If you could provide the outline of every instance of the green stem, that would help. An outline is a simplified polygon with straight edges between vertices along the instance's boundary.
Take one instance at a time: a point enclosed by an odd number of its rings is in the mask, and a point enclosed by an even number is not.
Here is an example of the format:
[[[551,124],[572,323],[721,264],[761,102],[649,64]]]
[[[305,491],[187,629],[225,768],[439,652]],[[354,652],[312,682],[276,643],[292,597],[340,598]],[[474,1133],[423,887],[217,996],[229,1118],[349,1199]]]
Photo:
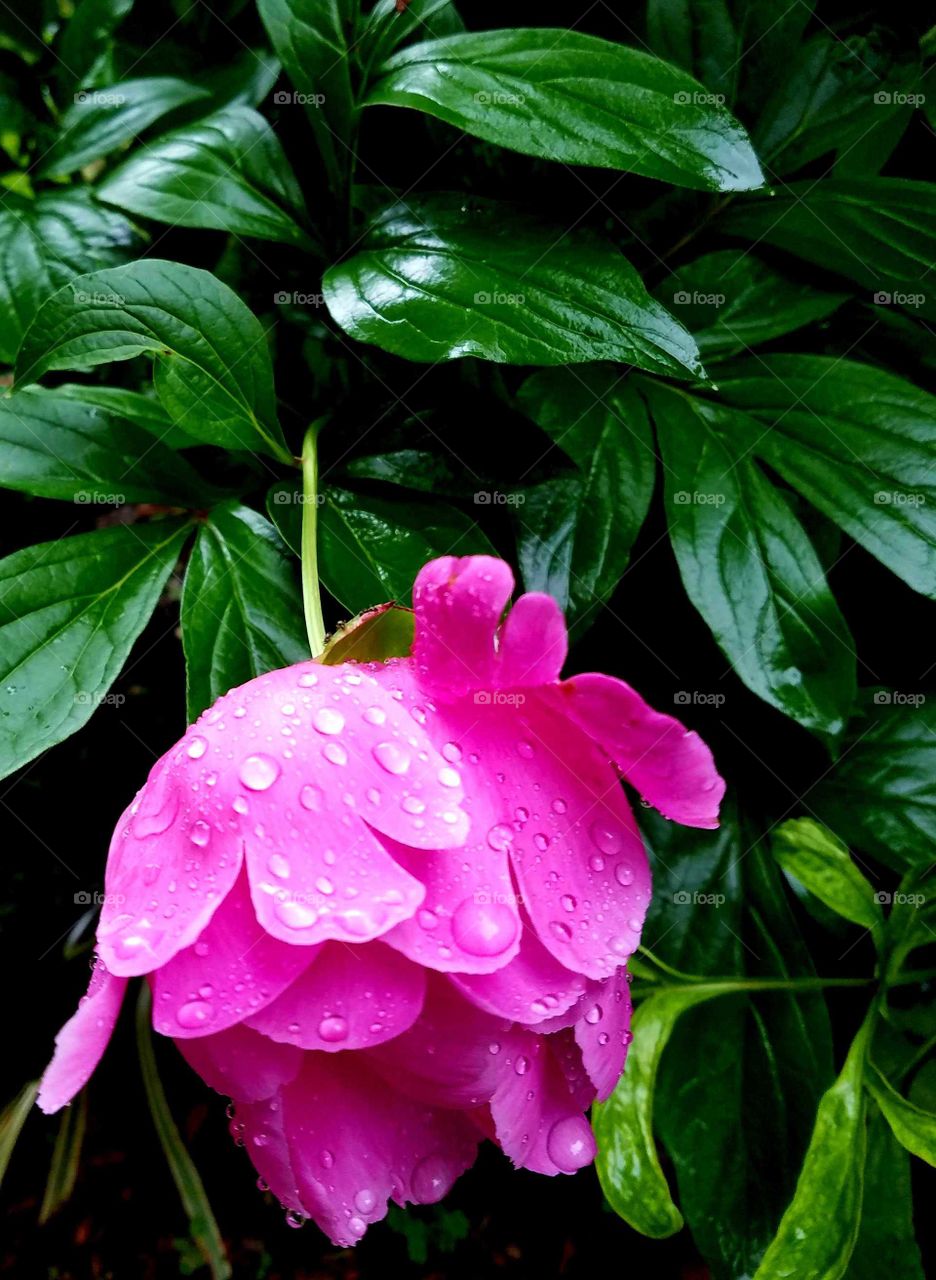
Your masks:
[[[652,984],[645,989],[635,986],[633,992],[635,996],[671,990],[686,990],[690,985],[692,990],[709,992],[714,995],[766,991],[780,991],[803,992],[816,991],[832,987],[848,987],[855,988],[866,987],[875,982],[873,978],[817,978],[800,979],[711,979],[692,983]]]
[[[311,655],[316,658],[324,650],[326,634],[323,617],[319,582],[317,546],[318,466],[317,436],[325,419],[319,419],[310,426],[304,439],[302,451],[303,496],[301,534],[301,574],[305,620]]]

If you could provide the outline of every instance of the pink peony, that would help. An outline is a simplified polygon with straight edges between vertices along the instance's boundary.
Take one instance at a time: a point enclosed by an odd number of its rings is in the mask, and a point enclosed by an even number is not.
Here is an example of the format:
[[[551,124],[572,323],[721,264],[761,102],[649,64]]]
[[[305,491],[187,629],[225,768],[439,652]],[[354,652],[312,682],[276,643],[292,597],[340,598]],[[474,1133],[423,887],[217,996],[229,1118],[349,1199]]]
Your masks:
[[[236,1103],[236,1127],[261,1177],[292,1214],[313,1218],[336,1244],[351,1245],[394,1201],[437,1202],[472,1162],[482,1136],[495,1141],[516,1165],[547,1174],[570,1173],[591,1161],[595,1144],[584,1112],[611,1092],[624,1066],[631,1009],[625,962],[638,943],[650,891],[648,862],[620,777],[669,818],[689,826],[714,827],[724,786],[702,741],[615,678],[592,673],[558,681],[567,646],[562,613],[547,595],[524,594],[503,618],[514,580],[507,564],[487,557],[443,558],[425,565],[414,588],[416,635],[411,658],[333,666],[307,662],[260,677],[222,697],[157,764],[118,826],[110,849],[96,965],[88,994],[60,1034],[39,1097],[44,1111],[57,1111],[86,1083],[109,1039],[128,977],[149,975],[155,1030],[171,1037],[203,1080]]]

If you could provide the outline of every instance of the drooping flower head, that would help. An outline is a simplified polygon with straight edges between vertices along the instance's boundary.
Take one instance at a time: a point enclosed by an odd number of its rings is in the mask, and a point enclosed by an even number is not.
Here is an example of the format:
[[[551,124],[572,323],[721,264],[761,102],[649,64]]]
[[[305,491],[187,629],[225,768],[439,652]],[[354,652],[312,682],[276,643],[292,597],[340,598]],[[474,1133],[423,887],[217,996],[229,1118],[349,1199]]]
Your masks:
[[[117,827],[110,850],[95,972],[88,995],[60,1035],[39,1099],[47,1112],[63,1106],[89,1078],[110,1036],[128,978],[146,974],[152,988],[153,1021],[209,1085],[235,1102],[237,1127],[260,1176],[291,1213],[313,1218],[336,1244],[350,1245],[395,1202],[434,1203],[472,1162],[481,1138],[494,1140],[517,1166],[548,1174],[574,1172],[595,1154],[586,1108],[611,1092],[624,1066],[630,1014],[626,961],[637,945],[651,890],[647,858],[620,778],[669,818],[691,826],[714,827],[724,787],[705,744],[671,717],[651,710],[626,683],[598,673],[558,679],[566,651],[565,622],[551,597],[527,593],[503,617],[514,583],[507,564],[485,556],[427,563],[414,586],[415,638],[411,656],[382,663],[300,664],[259,677],[219,699],[157,764]]]

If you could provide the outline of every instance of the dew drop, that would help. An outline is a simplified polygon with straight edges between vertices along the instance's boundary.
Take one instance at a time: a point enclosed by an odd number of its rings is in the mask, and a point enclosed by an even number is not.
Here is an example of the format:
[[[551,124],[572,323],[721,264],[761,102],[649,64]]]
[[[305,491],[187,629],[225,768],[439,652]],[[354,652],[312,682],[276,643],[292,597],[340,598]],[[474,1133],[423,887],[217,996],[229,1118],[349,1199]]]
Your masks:
[[[366,1214],[371,1212],[374,1208],[376,1204],[376,1194],[371,1190],[366,1188],[361,1190],[355,1195],[354,1202],[357,1209],[362,1213]]]
[[[559,941],[567,942],[571,941],[572,936],[572,932],[570,928],[567,924],[557,921],[552,921],[549,926],[552,933]]]
[[[583,1116],[569,1116],[553,1124],[547,1139],[547,1154],[560,1170],[571,1173],[591,1162],[595,1153],[595,1143],[591,1129]]]
[[[584,1018],[585,1022],[591,1025],[596,1025],[601,1019],[603,1015],[603,1010],[599,1004],[595,1004],[585,1013]]]
[[[312,722],[315,729],[319,732],[326,735],[335,735],[341,732],[345,724],[344,716],[334,708],[326,706],[318,709],[313,715]]]
[[[429,909],[420,909],[417,914],[417,922],[423,930],[430,931],[437,927],[438,921],[437,915]]]
[[[424,1204],[435,1203],[442,1199],[449,1187],[451,1181],[446,1163],[440,1155],[429,1155],[417,1163],[411,1177],[411,1183],[414,1202]]]
[[[529,1059],[525,1056],[519,1055],[515,1061],[514,1068],[516,1074],[521,1076],[525,1074],[529,1069],[530,1064]]]
[[[404,811],[410,814],[420,814],[424,812],[426,808],[425,803],[415,796],[407,796],[402,801],[401,806]]]
[[[318,1027],[318,1036],[327,1043],[337,1043],[347,1039],[349,1031],[347,1019],[337,1015],[331,1015],[322,1019]]]
[[[444,766],[438,773],[438,779],[441,785],[452,788],[457,787],[461,785],[461,777],[457,770],[449,766]]]
[[[286,1212],[285,1219],[286,1225],[291,1228],[298,1229],[304,1226],[306,1218],[296,1210],[290,1210]]]
[[[306,672],[301,675],[298,680],[298,684],[300,687],[307,688],[316,686],[318,682],[318,678],[316,674],[312,672]]]
[[[408,771],[411,760],[410,752],[393,741],[386,741],[377,744],[373,749],[372,754],[379,765],[387,772],[394,775],[402,775]]]
[[[450,763],[456,763],[462,758],[462,749],[454,742],[446,742],[441,749],[441,753],[444,759]]]
[[[299,802],[302,808],[308,811],[320,811],[322,807],[322,801],[323,797],[321,789],[317,786],[312,784],[302,786],[299,797]]]
[[[179,1025],[188,1030],[193,1030],[201,1027],[209,1023],[214,1019],[216,1011],[208,1001],[201,999],[185,1002],[178,1010],[176,1016]]]
[[[328,742],[323,749],[323,754],[328,761],[336,765],[342,766],[347,763],[348,755],[346,750],[340,743],[334,742]]]
[[[564,910],[570,913],[575,911],[577,902],[574,896],[566,894],[560,898],[560,902]]]
[[[600,819],[592,823],[590,829],[590,836],[597,848],[606,854],[614,854],[620,851],[624,838],[624,833],[621,827],[612,821]]]
[[[187,755],[192,759],[199,759],[205,754],[208,745],[206,739],[200,736],[194,736],[191,740],[187,748]]]
[[[301,903],[286,899],[276,901],[274,905],[274,913],[279,921],[289,929],[304,929],[315,923],[317,915],[313,909]]]
[[[631,866],[624,862],[619,862],[614,869],[614,875],[617,883],[624,887],[631,885],[634,880],[634,872]]]
[[[242,796],[236,796],[232,803],[232,808],[238,813],[243,815],[248,813],[249,807],[247,799]]]
[[[363,713],[363,719],[370,724],[379,726],[384,724],[387,718],[386,713],[383,709],[377,706],[373,706],[367,708]]]
[[[530,759],[534,756],[535,750],[532,744],[527,741],[520,741],[517,747],[518,754],[521,758]]]
[[[518,922],[516,917],[506,904],[494,902],[480,902],[473,898],[466,898],[455,911],[452,920],[452,932],[457,945],[470,954],[478,956],[492,956],[501,954],[511,946],[517,936]]]
[[[281,879],[285,879],[290,876],[291,870],[289,861],[282,855],[278,853],[273,853],[268,860],[268,868],[271,874]]]
[[[557,798],[552,801],[551,808],[557,814],[564,814],[567,810],[567,802],[561,798]]]
[[[549,838],[543,833],[538,833],[534,835],[533,840],[534,846],[541,851],[546,851],[549,846]]]
[[[247,757],[240,766],[239,777],[244,786],[253,791],[264,791],[271,787],[280,775],[281,769],[277,761],[265,754],[258,754]]]

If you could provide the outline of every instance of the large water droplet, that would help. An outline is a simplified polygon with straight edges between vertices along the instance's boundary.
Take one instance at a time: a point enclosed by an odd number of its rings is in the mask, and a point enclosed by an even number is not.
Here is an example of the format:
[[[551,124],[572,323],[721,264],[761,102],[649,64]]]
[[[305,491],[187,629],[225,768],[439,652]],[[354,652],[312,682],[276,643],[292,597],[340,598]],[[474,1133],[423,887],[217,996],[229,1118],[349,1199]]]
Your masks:
[[[312,722],[317,731],[326,735],[336,735],[344,728],[345,720],[341,712],[334,708],[326,706],[318,709],[313,715]]]
[[[203,999],[196,999],[183,1004],[178,1010],[176,1015],[179,1025],[186,1029],[193,1030],[201,1027],[211,1022],[214,1018],[216,1012],[213,1005]]]
[[[198,820],[193,825],[189,833],[189,840],[199,848],[204,848],[209,843],[211,836],[211,829],[209,825],[202,820]]]
[[[479,956],[492,956],[501,954],[511,946],[516,937],[518,926],[517,916],[505,904],[494,902],[481,902],[474,898],[467,898],[457,907],[452,919],[452,933],[457,944],[469,954]]]
[[[446,742],[441,749],[441,753],[444,759],[450,763],[456,763],[462,758],[462,749],[454,742]]]
[[[593,842],[603,853],[610,854],[617,853],[622,846],[624,839],[624,833],[621,827],[612,821],[605,819],[599,819],[591,824],[590,833]]]
[[[418,1162],[413,1171],[411,1179],[413,1198],[416,1203],[435,1203],[442,1199],[447,1192],[451,1181],[446,1163],[440,1155],[430,1155]]]
[[[584,1018],[586,1022],[591,1025],[597,1024],[601,1019],[603,1015],[603,1010],[599,1004],[595,1004],[585,1013]]]
[[[583,1116],[569,1116],[555,1123],[550,1130],[547,1140],[547,1154],[561,1171],[571,1173],[591,1162],[595,1152],[595,1143],[591,1129]]]
[[[557,814],[564,814],[567,810],[567,802],[561,798],[557,798],[552,801],[551,808]]]
[[[510,827],[503,824],[497,824],[488,831],[487,837],[487,841],[490,847],[496,851],[504,851],[508,849],[512,843],[514,838],[514,834]]]
[[[376,1204],[376,1194],[371,1190],[366,1188],[361,1190],[355,1195],[354,1200],[355,1206],[361,1213],[368,1214],[373,1210]]]
[[[559,941],[566,942],[571,941],[572,935],[572,931],[567,924],[557,921],[552,921],[549,926],[552,933]]]
[[[323,754],[328,761],[336,765],[342,766],[346,764],[348,759],[348,754],[344,747],[339,743],[335,742],[328,742],[323,749]]]
[[[461,777],[457,770],[449,766],[445,766],[439,770],[437,777],[441,785],[452,788],[457,787],[461,785]]]
[[[514,1068],[517,1075],[525,1075],[529,1069],[530,1064],[529,1059],[525,1056],[519,1055],[515,1061]]]
[[[375,706],[367,708],[363,713],[364,720],[373,725],[379,726],[384,724],[387,718],[386,713],[381,707]]]
[[[318,1027],[318,1033],[320,1038],[328,1043],[336,1043],[347,1039],[349,1029],[347,1019],[337,1015],[331,1015],[322,1019]]]
[[[317,785],[307,784],[300,790],[299,801],[301,806],[308,811],[320,811],[322,807],[322,802],[323,794],[321,790]]]
[[[274,908],[274,913],[280,922],[290,929],[304,929],[315,923],[317,916],[315,910],[299,902],[284,899],[275,901]]]
[[[273,875],[281,879],[285,879],[289,877],[291,870],[289,861],[282,855],[278,853],[272,853],[268,860],[268,868]]]
[[[632,867],[628,864],[624,862],[619,862],[614,869],[614,875],[616,880],[622,887],[626,887],[632,884],[634,880],[634,872]]]
[[[301,675],[298,680],[298,685],[303,688],[314,687],[318,682],[318,676],[312,672],[306,672]]]
[[[187,748],[187,755],[192,759],[199,759],[204,755],[208,745],[205,738],[196,735],[191,739]]]
[[[573,895],[566,894],[560,898],[560,902],[564,910],[570,913],[575,911],[577,903]]]
[[[240,766],[239,777],[244,786],[253,791],[264,791],[271,787],[280,775],[281,769],[279,763],[270,756],[263,754],[256,754],[246,758]]]
[[[379,765],[388,773],[398,775],[406,773],[409,768],[411,760],[410,753],[397,743],[390,741],[385,741],[374,746],[372,754]]]

